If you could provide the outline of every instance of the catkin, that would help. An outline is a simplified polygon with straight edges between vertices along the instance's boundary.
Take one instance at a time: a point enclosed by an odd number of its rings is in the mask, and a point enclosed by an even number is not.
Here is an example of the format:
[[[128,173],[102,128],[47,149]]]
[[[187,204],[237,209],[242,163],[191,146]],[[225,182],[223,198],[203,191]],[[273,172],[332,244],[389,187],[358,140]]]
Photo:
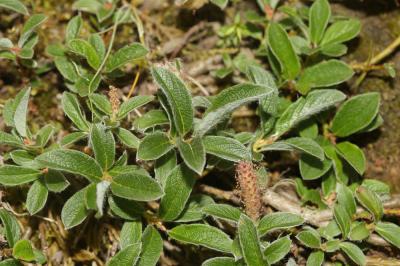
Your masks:
[[[252,163],[247,161],[242,161],[237,164],[236,169],[236,177],[238,185],[240,189],[242,203],[244,204],[246,214],[255,221],[259,218],[262,206],[261,194],[258,185],[257,179],[257,174],[254,168]]]
[[[120,103],[119,97],[118,94],[118,89],[116,87],[112,86],[110,86],[110,90],[108,94],[111,104],[113,113],[117,113],[119,111]]]

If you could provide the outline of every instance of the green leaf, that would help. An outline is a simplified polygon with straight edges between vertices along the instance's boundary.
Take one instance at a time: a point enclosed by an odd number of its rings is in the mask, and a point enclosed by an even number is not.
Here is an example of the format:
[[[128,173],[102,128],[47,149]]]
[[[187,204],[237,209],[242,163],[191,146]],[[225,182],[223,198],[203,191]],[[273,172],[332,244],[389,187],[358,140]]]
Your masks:
[[[0,262],[0,266],[22,266],[24,265],[17,260],[15,259],[6,259]]]
[[[338,183],[337,186],[337,199],[338,203],[345,207],[346,210],[349,214],[351,218],[356,212],[356,207],[355,197],[351,189],[345,185]]]
[[[140,219],[144,211],[143,205],[138,202],[133,201],[115,196],[110,196],[108,199],[108,203],[113,214],[114,214],[126,220],[135,220]]]
[[[238,222],[239,219],[241,215],[241,211],[237,208],[227,204],[209,204],[202,208],[202,212],[208,215],[210,215],[216,218],[234,222]]]
[[[160,186],[157,181],[148,175],[144,175],[140,172],[136,172],[130,171],[132,172],[114,175],[111,185],[111,190],[114,195],[131,200],[144,201],[158,200],[163,194],[162,188]]]
[[[291,241],[289,236],[285,236],[287,237],[282,237],[276,240],[269,245],[264,251],[264,255],[269,265],[271,265],[278,262],[284,258],[289,252],[291,248],[291,245],[292,241]]]
[[[106,96],[101,94],[93,93],[89,96],[90,101],[95,105],[95,107],[104,113],[110,115],[112,114],[112,107],[110,102]]]
[[[71,59],[68,58],[64,56],[56,56],[54,60],[54,62],[56,66],[57,69],[63,77],[69,81],[74,82],[76,82],[79,78],[77,71],[74,64]]]
[[[98,183],[93,183],[88,186],[86,190],[85,197],[85,204],[87,209],[97,211],[96,217],[100,217],[103,215],[104,209],[105,198],[110,186],[110,182],[105,180]]]
[[[13,117],[15,127],[20,136],[25,137],[27,137],[28,132],[27,129],[27,121],[28,105],[29,97],[31,90],[32,89],[28,88],[20,91],[16,97],[14,102],[15,106],[15,111]]]
[[[324,34],[326,28],[328,24],[331,14],[329,3],[327,0],[316,0],[312,5],[309,12],[309,33],[311,42],[318,44],[321,40]]]
[[[20,239],[21,235],[20,228],[17,220],[13,214],[2,208],[1,210],[0,208],[0,219],[2,223],[3,231],[2,233],[5,237],[8,243],[9,247],[14,247],[15,243]]]
[[[34,251],[35,257],[35,262],[38,264],[42,265],[46,263],[47,262],[47,258],[46,257],[43,253],[44,252],[35,249]]]
[[[258,225],[258,231],[259,231],[262,236],[272,230],[289,228],[301,225],[304,223],[304,219],[300,216],[299,215],[287,212],[276,212],[267,215],[263,217],[260,221]]]
[[[320,178],[330,170],[332,166],[332,161],[326,158],[322,161],[311,156],[306,154],[302,154],[302,155],[299,162],[299,166],[301,175],[304,180],[314,180]]]
[[[35,156],[25,150],[15,150],[9,153],[12,160],[17,164],[24,167],[28,168],[39,169],[40,167],[40,165],[34,160],[35,158]]]
[[[251,156],[250,151],[241,143],[238,140],[231,138],[219,136],[206,136],[203,138],[203,142],[205,149],[206,153],[214,155],[221,158],[229,161],[238,162],[242,160],[250,160]]]
[[[378,195],[374,192],[365,187],[361,186],[359,186],[356,190],[356,195],[357,199],[361,205],[373,214],[375,221],[379,221],[383,217],[383,213],[384,211],[382,202]]]
[[[128,246],[132,244],[140,243],[141,242],[142,234],[142,222],[140,221],[133,221],[129,222],[124,223],[120,233],[120,245],[121,249],[123,249]]]
[[[212,104],[207,110],[203,118],[197,126],[196,131],[196,135],[202,136],[230,114],[234,110],[242,105],[261,99],[274,92],[276,88],[264,86],[253,84],[248,84],[244,83],[225,89],[220,93],[213,99]]]
[[[13,48],[14,44],[13,43],[10,39],[6,38],[0,38],[0,49],[8,49]],[[0,4],[1,6],[1,2],[0,0]]]
[[[309,256],[307,260],[306,266],[321,266],[324,261],[324,252],[322,251],[313,251]]]
[[[212,3],[216,5],[222,9],[223,9],[228,5],[229,1],[230,0],[211,0]]]
[[[139,43],[134,43],[126,46],[118,50],[118,51],[111,55],[107,61],[106,66],[105,68],[106,72],[111,72],[116,69],[117,69],[134,60],[140,59],[144,57],[148,52],[148,51],[144,46]]]
[[[165,154],[173,148],[173,146],[167,135],[161,132],[157,132],[146,136],[146,137],[142,139],[141,143],[139,145],[137,153],[137,158],[141,160],[154,160],[159,158]]]
[[[209,225],[201,224],[190,224],[186,225],[180,225],[167,232],[171,238],[179,241],[185,243],[203,246],[208,248],[227,253],[231,253],[232,240],[227,234],[220,230],[216,228]]]
[[[324,151],[319,144],[314,141],[314,140],[307,138],[297,137],[293,137],[295,138],[291,138],[281,141],[275,142],[270,145],[262,147],[259,151],[271,151],[275,150],[282,151],[290,151],[297,150],[314,157],[320,160],[324,160]]]
[[[230,257],[214,257],[203,262],[201,266],[237,266],[241,264],[237,263],[236,263],[235,259]]]
[[[307,94],[311,88],[316,88],[327,87],[339,84],[349,79],[353,76],[354,72],[350,66],[343,62],[339,60],[331,59],[333,60],[324,61],[322,62],[307,68],[304,71],[301,75],[298,81],[296,86],[297,90],[303,94]]]
[[[204,214],[202,211],[203,208],[211,204],[214,204],[214,200],[209,196],[201,194],[197,194],[190,197],[184,209],[178,218],[173,221],[179,223],[187,222],[191,222],[195,221],[202,220],[204,216]]]
[[[333,252],[337,251],[340,247],[341,240],[333,239],[332,240],[328,240],[328,241],[324,243],[325,247],[325,251],[328,252]],[[335,224],[337,224],[334,221],[332,222]],[[340,230],[338,233],[339,236],[340,232]]]
[[[352,223],[350,232],[349,237],[352,241],[361,241],[369,237],[370,236],[370,232],[368,228],[367,229],[367,224],[364,222],[359,222],[357,221]]]
[[[75,2],[74,1],[73,7],[72,5],[73,10],[80,10],[91,13],[96,14],[101,7],[101,2],[100,2],[96,0],[79,0]]]
[[[171,150],[157,160],[156,160],[154,169],[155,175],[155,177],[159,182],[164,189],[165,185],[167,179],[171,172],[177,165],[177,158],[175,150]]]
[[[389,185],[381,181],[374,179],[364,179],[362,182],[362,186],[366,187],[372,191],[373,191],[379,195],[380,197],[389,195],[391,190]]]
[[[20,35],[19,42],[18,40],[18,45],[21,49],[22,48],[34,32],[47,18],[44,14],[35,14],[31,16],[30,17],[26,23],[25,23]]]
[[[43,181],[39,179],[34,182],[30,188],[27,195],[26,203],[26,207],[31,216],[39,212],[45,205],[47,200],[48,194],[48,190],[46,186]]]
[[[88,122],[86,120],[80,108],[80,106],[77,97],[73,94],[68,92],[64,92],[62,98],[62,106],[65,113],[77,127],[80,130],[88,132],[89,130]]]
[[[334,134],[339,137],[345,137],[360,131],[369,125],[374,119],[378,113],[379,109],[380,101],[380,94],[375,92],[366,93],[359,95],[353,97],[348,100],[340,107],[333,120],[331,129]]]
[[[305,230],[304,230],[297,234],[296,237],[301,243],[310,248],[320,248],[321,244],[321,239],[319,233],[315,230],[310,228]]]
[[[55,170],[49,169],[47,173],[45,173],[44,177],[44,181],[47,188],[50,191],[58,193],[63,191],[68,187],[70,183],[69,182],[61,172]]]
[[[138,148],[140,144],[140,139],[130,131],[121,127],[119,127],[116,131],[115,133],[122,144],[123,144],[130,148],[138,149]]]
[[[362,133],[366,132],[370,132],[375,130],[381,126],[383,125],[384,121],[383,117],[378,113],[372,122],[366,127],[361,131]]]
[[[90,142],[94,152],[96,160],[102,168],[105,171],[112,167],[114,163],[115,155],[115,141],[112,132],[103,125],[99,124],[93,124],[90,135]]]
[[[280,24],[276,23],[271,23],[268,28],[268,42],[272,51],[274,55],[278,60],[283,70],[283,75],[288,79],[293,80],[299,73],[301,69],[300,61],[295,52],[292,43],[291,43],[287,34],[285,30]]]
[[[192,139],[190,143],[184,141],[179,139],[177,142],[177,146],[180,153],[184,161],[187,166],[198,174],[201,175],[203,171],[206,161],[206,157],[205,150],[202,139],[198,137],[196,137]]]
[[[77,38],[79,34],[83,23],[82,19],[80,15],[76,15],[68,22],[66,30],[66,34],[65,39],[66,43],[68,43],[73,39]]]
[[[101,63],[101,59],[99,55],[93,46],[88,42],[82,39],[74,39],[70,41],[69,40],[68,45],[70,51],[76,54],[85,58],[90,66],[94,69],[96,70],[100,67]]]
[[[366,265],[366,258],[361,249],[356,245],[352,243],[348,242],[342,242],[340,245],[341,250],[353,261],[357,264],[360,265]]]
[[[40,129],[37,133],[36,136],[36,144],[40,146],[41,147],[45,147],[46,145],[54,134],[55,133],[55,129],[52,125],[48,124]]]
[[[265,264],[262,253],[258,235],[257,230],[253,222],[250,218],[243,214],[242,214],[238,222],[238,234],[241,248],[244,260],[247,265],[261,266]]]
[[[63,171],[84,176],[91,182],[99,182],[103,175],[102,170],[99,164],[91,157],[79,151],[73,150],[68,150],[53,150],[49,152],[44,153],[36,158],[36,161],[51,169]]]
[[[148,225],[144,231],[143,233],[142,240],[142,250],[141,254],[140,259],[137,264],[139,266],[155,266],[157,263],[160,257],[163,250],[163,240],[161,236],[157,230],[152,226]]]
[[[85,205],[85,200],[86,188],[85,188],[77,192],[76,192],[76,193],[66,201],[62,209],[61,214],[61,218],[64,225],[66,229],[69,229],[78,225],[82,223],[88,215],[89,213]]]
[[[114,164],[114,168],[117,167],[123,166],[127,166],[128,160],[128,154],[126,150],[119,156],[119,157]]]
[[[29,15],[28,9],[25,6],[21,1],[17,0],[0,0],[0,7],[12,10],[13,11],[17,12],[24,15]]]
[[[83,139],[83,138],[87,137],[88,134],[85,132],[73,132],[63,137],[60,142],[60,145],[64,147],[68,146]]]
[[[177,218],[181,214],[184,209],[195,182],[196,181],[194,173],[184,165],[178,165],[172,170],[167,178],[164,189],[165,194],[162,198],[160,203],[159,212],[159,217],[165,221],[171,221]]]
[[[330,196],[335,191],[337,184],[337,182],[335,172],[332,168],[331,170],[329,170],[327,174],[326,174],[322,177],[321,186],[323,194],[324,197],[326,198]]]
[[[375,227],[375,231],[382,237],[387,241],[392,244],[398,248],[400,248],[400,238],[398,237],[400,233],[400,227],[397,225],[393,223],[385,222],[378,222]]]
[[[328,56],[335,57],[339,57],[344,55],[347,53],[348,49],[346,45],[338,43],[334,43],[332,44],[328,44],[321,47],[321,53]]]
[[[334,208],[334,217],[336,222],[340,229],[342,233],[343,238],[345,239],[347,238],[351,228],[351,225],[352,219],[348,211],[347,210],[347,206],[345,205],[340,204],[336,204]]]
[[[0,167],[0,184],[7,186],[15,186],[24,184],[35,180],[39,178],[41,174],[39,170],[23,167],[12,165],[4,165]]]
[[[15,136],[5,132],[0,131],[0,145],[8,145],[16,147],[19,147],[23,145],[23,143],[16,137]]]
[[[346,161],[361,175],[363,175],[366,169],[366,159],[364,154],[362,150],[356,145],[346,141],[347,142],[342,142],[336,145],[337,150],[339,155]]]
[[[350,20],[346,20],[338,21],[332,24],[327,30],[322,40],[321,45],[323,45],[335,43],[342,43],[352,39],[356,37],[359,33],[361,28],[361,24],[359,20],[353,19],[348,19]]]
[[[141,250],[141,243],[137,243],[128,246],[121,250],[113,257],[108,261],[107,266],[130,266],[135,265],[139,258],[139,257]]]
[[[136,118],[134,122],[133,123],[133,128],[136,130],[143,132],[150,128],[152,128],[159,125],[169,124],[169,120],[167,116],[163,110],[160,110],[154,109],[144,114],[140,117]]]
[[[346,95],[341,92],[337,90],[327,89],[315,90],[309,93],[306,98],[302,97],[288,107],[276,122],[275,135],[280,136],[291,129],[296,126],[301,122],[312,116],[317,114],[329,108],[334,106],[345,99]]]
[[[123,119],[124,118],[131,112],[135,109],[140,107],[150,102],[154,99],[154,96],[150,95],[140,95],[131,98],[121,104],[117,116],[119,120]]]
[[[17,259],[20,259],[26,261],[32,261],[36,258],[35,257],[34,251],[32,245],[29,240],[23,239],[15,243],[14,247],[13,248],[13,257]]]
[[[156,67],[151,69],[152,74],[153,78],[161,89],[167,100],[172,112],[172,118],[175,126],[180,135],[184,135],[192,129],[193,125],[193,117],[194,115],[193,106],[190,93],[186,86],[180,78],[172,72],[164,68],[160,67]]]
[[[89,42],[93,47],[96,51],[101,60],[103,61],[106,54],[106,48],[103,40],[99,33],[94,33],[90,35],[88,40]]]
[[[263,85],[269,87],[278,89],[275,80],[273,76],[270,72],[259,66],[255,65],[249,65],[247,69],[246,75],[249,80],[254,83],[258,85]]]

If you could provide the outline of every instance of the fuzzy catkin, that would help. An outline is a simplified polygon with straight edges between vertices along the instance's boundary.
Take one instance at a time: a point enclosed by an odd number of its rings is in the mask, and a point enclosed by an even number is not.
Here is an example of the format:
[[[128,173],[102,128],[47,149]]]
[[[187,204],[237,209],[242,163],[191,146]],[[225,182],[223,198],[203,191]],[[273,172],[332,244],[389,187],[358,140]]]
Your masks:
[[[262,206],[261,194],[258,185],[257,179],[257,174],[254,168],[252,163],[247,161],[242,161],[237,164],[236,169],[236,177],[238,185],[240,189],[241,199],[244,205],[246,214],[255,221],[259,218]]]
[[[118,89],[116,87],[112,86],[110,86],[110,90],[109,93],[108,93],[112,108],[113,113],[117,113],[119,109],[120,105],[120,103],[118,93]]]

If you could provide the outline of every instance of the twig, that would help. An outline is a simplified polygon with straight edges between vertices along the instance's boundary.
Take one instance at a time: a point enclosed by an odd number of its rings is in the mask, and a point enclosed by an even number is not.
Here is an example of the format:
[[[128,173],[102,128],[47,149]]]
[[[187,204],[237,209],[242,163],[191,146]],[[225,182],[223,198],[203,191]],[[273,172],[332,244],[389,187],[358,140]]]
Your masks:
[[[140,66],[135,76],[134,82],[133,83],[128,94],[127,98],[129,99],[134,92],[135,89],[140,76],[141,70]]]
[[[202,192],[215,196],[216,198],[224,200],[229,201],[237,205],[240,205],[241,201],[240,200],[237,196],[235,196],[233,192],[229,191],[226,191],[203,184],[199,186],[199,190]]]

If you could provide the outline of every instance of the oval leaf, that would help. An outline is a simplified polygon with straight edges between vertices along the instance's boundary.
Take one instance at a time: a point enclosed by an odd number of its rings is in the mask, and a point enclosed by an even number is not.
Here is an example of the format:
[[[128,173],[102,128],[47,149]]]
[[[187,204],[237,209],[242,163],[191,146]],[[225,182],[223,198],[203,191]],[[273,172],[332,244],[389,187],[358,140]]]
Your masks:
[[[315,65],[305,69],[301,75],[296,86],[297,90],[303,94],[307,94],[310,89],[313,88],[327,87],[339,84],[349,79],[353,76],[354,72],[347,64],[343,62],[338,60],[333,59],[328,61],[324,61]]]
[[[258,85],[254,84],[240,84],[229,88],[225,89],[214,98],[211,105],[207,110],[203,118],[197,126],[196,131],[196,135],[202,136],[230,114],[234,110],[242,105],[246,104],[250,102],[255,101],[268,95],[276,91],[276,88],[263,85],[263,86]]]
[[[239,240],[243,257],[247,265],[261,266],[265,265],[258,235],[256,228],[253,222],[250,218],[243,214],[242,214],[239,220],[238,225],[238,232]]]
[[[154,79],[166,97],[172,112],[174,124],[176,128],[180,135],[184,135],[192,129],[193,125],[194,108],[193,107],[190,93],[181,79],[176,75],[170,71],[165,68],[160,67],[156,67],[151,69],[152,75]]]
[[[218,157],[229,161],[238,162],[242,160],[251,160],[251,155],[248,149],[241,143],[236,139],[219,136],[205,136],[203,140],[204,145],[206,153],[214,155]]]
[[[258,228],[259,232],[263,235],[267,233],[272,230],[279,229],[283,229],[298,226],[304,223],[304,219],[300,216],[296,214],[285,212],[277,212],[266,215],[262,218],[259,223]]]
[[[271,23],[268,28],[268,41],[271,49],[273,53],[278,60],[283,70],[285,78],[292,80],[298,75],[301,69],[300,61],[295,52],[292,43],[291,43],[287,34],[285,30],[280,24],[276,23]]]
[[[370,124],[374,119],[378,112],[380,103],[380,97],[379,93],[373,92],[355,96],[348,100],[340,107],[333,120],[331,129],[334,134],[339,137],[345,137],[358,132],[362,130]]]
[[[195,182],[196,181],[194,173],[184,165],[178,165],[172,170],[167,178],[164,189],[165,194],[161,200],[159,210],[159,217],[166,221],[171,221],[178,217],[184,209]]]
[[[168,235],[172,238],[181,242],[186,243],[203,246],[208,248],[227,253],[231,252],[232,241],[228,235],[222,231],[216,228],[209,225],[201,224],[190,224],[188,225],[180,225],[168,231]]]
[[[148,135],[144,138],[143,139],[139,145],[137,153],[137,158],[141,160],[154,160],[159,158],[165,154],[173,148],[173,146],[171,142],[166,134],[159,132],[158,132]]]
[[[101,181],[103,173],[101,168],[99,164],[91,157],[81,152],[74,150],[52,150],[54,151],[47,152],[37,157],[36,160],[37,161],[46,167],[53,169],[81,175],[85,177],[92,182],[97,182]]]

